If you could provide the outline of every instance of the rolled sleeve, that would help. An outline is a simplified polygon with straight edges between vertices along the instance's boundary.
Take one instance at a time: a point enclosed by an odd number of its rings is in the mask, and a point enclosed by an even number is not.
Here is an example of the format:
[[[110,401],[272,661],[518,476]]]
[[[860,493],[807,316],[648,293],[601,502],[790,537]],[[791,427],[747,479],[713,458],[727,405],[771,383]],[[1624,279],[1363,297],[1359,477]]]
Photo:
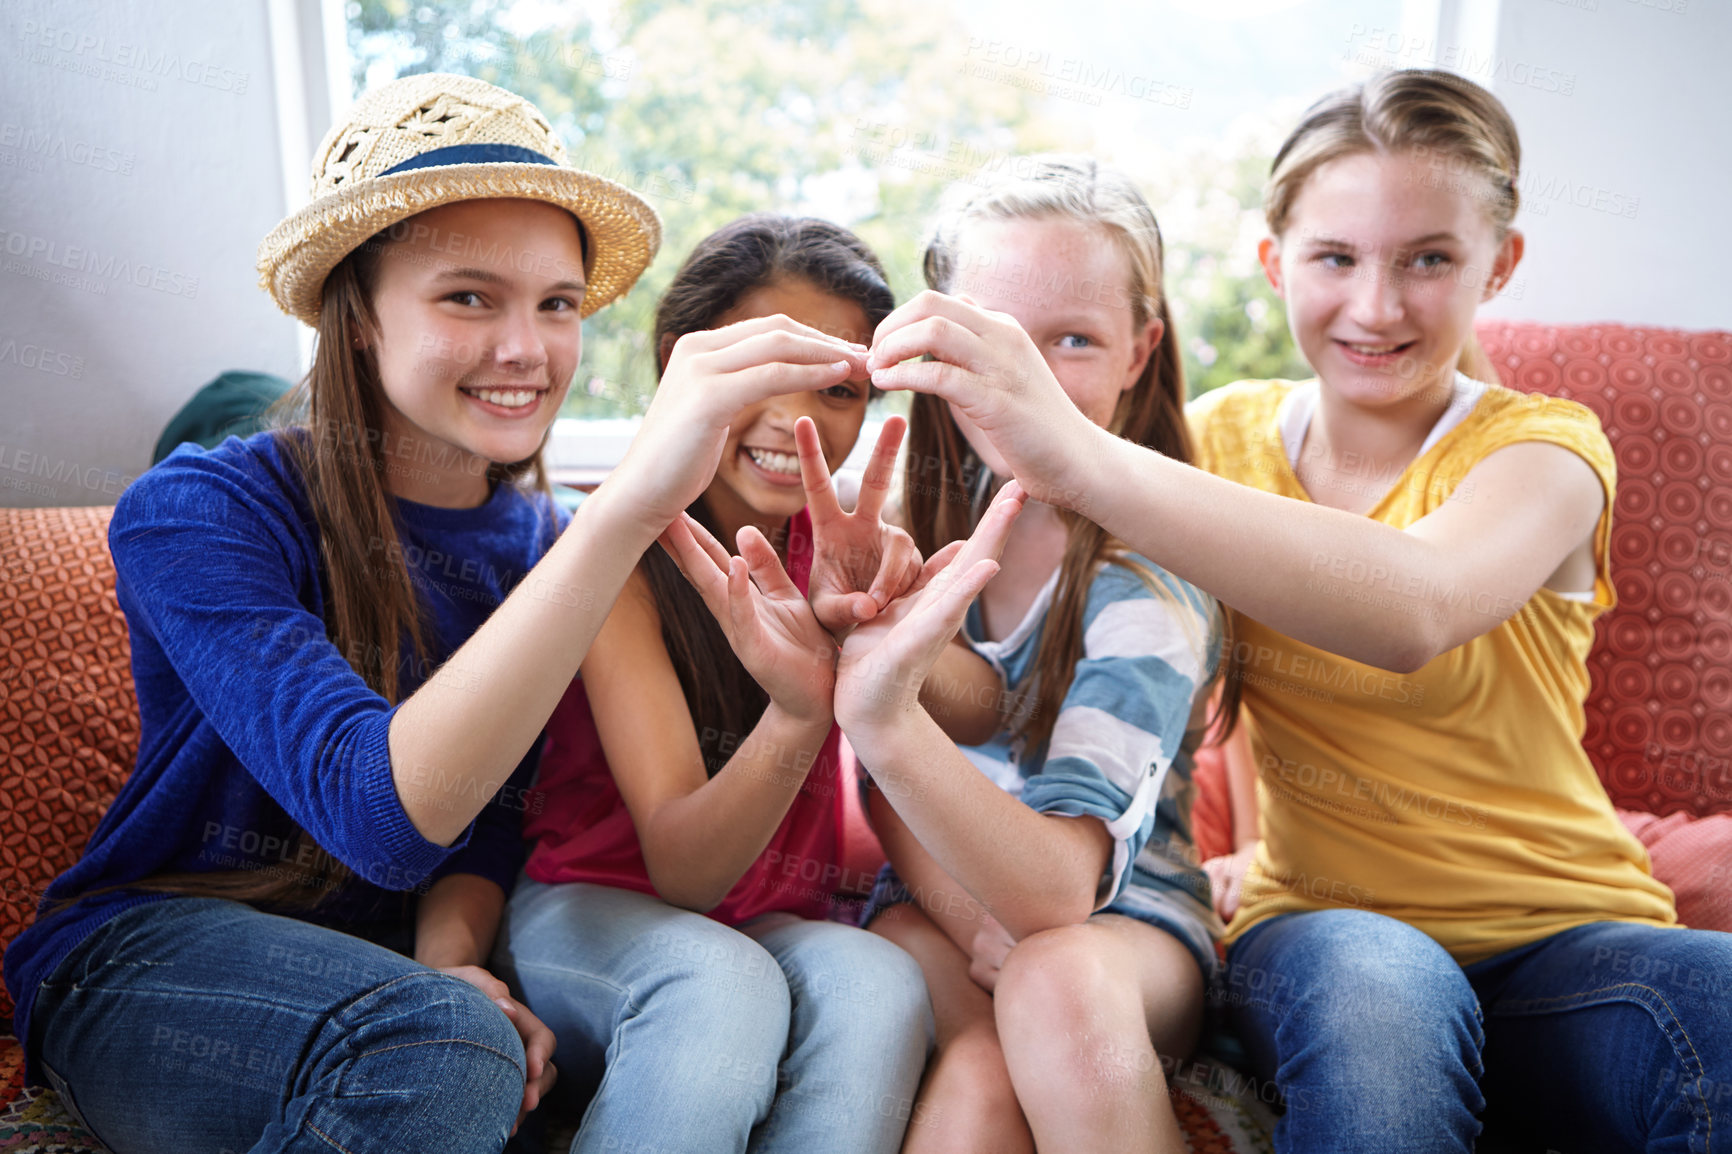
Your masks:
[[[1041,767],[1024,785],[1021,798],[1037,812],[1100,818],[1115,842],[1111,866],[1096,895],[1096,909],[1111,903],[1125,887],[1132,863],[1151,836],[1164,779],[1183,743],[1196,697],[1214,665],[1211,646],[1219,641],[1217,615],[1212,599],[1155,569],[1150,574],[1166,588],[1156,592],[1137,573],[1109,564],[1093,583],[1084,615],[1084,653],[1056,718]]]

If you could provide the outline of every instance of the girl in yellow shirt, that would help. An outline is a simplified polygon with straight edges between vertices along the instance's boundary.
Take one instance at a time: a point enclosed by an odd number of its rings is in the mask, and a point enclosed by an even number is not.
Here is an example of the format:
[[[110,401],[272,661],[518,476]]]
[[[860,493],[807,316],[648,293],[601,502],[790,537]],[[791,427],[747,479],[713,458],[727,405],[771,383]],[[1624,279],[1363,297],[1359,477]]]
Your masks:
[[[1645,851],[1620,825],[1580,746],[1593,620],[1615,601],[1608,563],[1615,462],[1595,417],[1579,405],[1500,389],[1471,339],[1474,311],[1507,283],[1524,253],[1515,215],[1520,146],[1508,113],[1491,94],[1451,74],[1409,70],[1330,94],[1306,113],[1273,164],[1260,257],[1316,381],[1241,382],[1192,405],[1199,470],[1104,435],[1070,405],[1014,323],[962,299],[923,293],[883,323],[869,361],[876,385],[937,393],[970,417],[1033,497],[1080,512],[1152,560],[1234,607],[1234,653],[1258,775],[1263,839],[1247,874],[1219,996],[1261,1076],[1274,1080],[1287,1102],[1276,1136],[1278,1150],[1468,1151],[1484,1132],[1559,1149],[1732,1150],[1732,935],[1677,929],[1671,894],[1650,876]]]

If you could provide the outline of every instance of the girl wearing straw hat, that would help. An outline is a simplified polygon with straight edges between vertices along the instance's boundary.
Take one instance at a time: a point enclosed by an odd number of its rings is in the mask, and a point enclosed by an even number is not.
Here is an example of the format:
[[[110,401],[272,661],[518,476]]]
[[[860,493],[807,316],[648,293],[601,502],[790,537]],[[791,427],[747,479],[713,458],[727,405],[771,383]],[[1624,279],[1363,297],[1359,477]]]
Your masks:
[[[637,196],[571,166],[545,118],[522,98],[470,78],[422,74],[375,89],[320,146],[310,204],[277,226],[259,248],[260,281],[282,308],[318,330],[316,359],[280,427],[206,451],[184,445],[122,495],[110,526],[119,600],[128,620],[143,728],[138,763],[77,863],[51,885],[38,920],[8,950],[4,966],[32,1082],[52,1084],[68,1108],[114,1151],[496,1151],[554,1080],[551,1033],[481,966],[521,857],[519,830],[537,738],[640,555],[710,481],[733,414],[778,392],[827,388],[863,371],[863,349],[777,316],[681,341],[626,459],[567,524],[548,497],[539,453],[580,358],[580,320],[630,288],[659,245],[659,220]]]

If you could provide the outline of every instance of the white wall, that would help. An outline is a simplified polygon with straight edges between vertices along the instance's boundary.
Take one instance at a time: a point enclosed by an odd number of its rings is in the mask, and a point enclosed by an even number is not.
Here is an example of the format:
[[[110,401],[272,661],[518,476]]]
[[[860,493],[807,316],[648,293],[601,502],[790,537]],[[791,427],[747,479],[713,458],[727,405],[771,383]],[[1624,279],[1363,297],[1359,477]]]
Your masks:
[[[1732,172],[1732,6],[1718,0],[1442,0],[1438,42],[1462,46],[1455,70],[1491,87],[1515,117],[1523,141],[1523,207],[1517,222],[1528,240],[1527,255],[1505,298],[1488,307],[1486,315],[1571,323],[1607,320],[1691,329],[1732,329],[1732,283],[1725,274],[1732,243],[1725,196]]]
[[[171,4],[9,0],[0,16],[0,506],[111,504],[127,481],[148,466],[153,445],[168,419],[198,387],[226,368],[252,368],[293,375],[300,361],[298,329],[256,286],[254,255],[258,241],[283,216],[287,201],[279,107],[291,107],[290,123],[329,115],[323,71],[289,85],[294,101],[279,102],[270,2],[266,0],[175,0]],[[281,5],[276,23],[284,30],[318,29],[318,2]],[[319,41],[307,57],[321,71],[326,51]],[[305,154],[293,184],[305,186]]]

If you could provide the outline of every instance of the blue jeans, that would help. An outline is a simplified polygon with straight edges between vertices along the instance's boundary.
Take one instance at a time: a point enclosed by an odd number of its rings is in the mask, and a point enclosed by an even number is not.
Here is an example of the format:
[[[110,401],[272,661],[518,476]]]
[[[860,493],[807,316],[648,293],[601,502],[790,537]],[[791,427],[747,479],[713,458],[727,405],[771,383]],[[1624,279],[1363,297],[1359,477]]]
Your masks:
[[[108,921],[70,953],[40,986],[30,1032],[47,1077],[71,1113],[116,1154],[376,1154],[429,1151],[499,1153],[515,1120],[524,1084],[524,1050],[516,1031],[499,1007],[472,986],[361,938],[225,900],[181,897],[129,908]]]
[[[590,884],[544,885],[523,877],[511,895],[492,968],[557,1036],[555,1100],[588,1102],[572,1152],[692,1152],[895,1152],[901,1143],[932,1038],[932,1019],[922,974],[914,960],[888,941],[850,926],[772,913],[739,930],[636,892]]]
[[[1463,968],[1431,938],[1402,922],[1366,910],[1336,910],[1281,916],[1255,927],[1232,946],[1219,996],[1257,1074],[1278,1087],[1288,1107],[1275,1132],[1278,1151],[1471,1151],[1483,1127],[1479,1148],[1713,1154],[1732,1151],[1732,934],[1603,922],[1581,926]]]

